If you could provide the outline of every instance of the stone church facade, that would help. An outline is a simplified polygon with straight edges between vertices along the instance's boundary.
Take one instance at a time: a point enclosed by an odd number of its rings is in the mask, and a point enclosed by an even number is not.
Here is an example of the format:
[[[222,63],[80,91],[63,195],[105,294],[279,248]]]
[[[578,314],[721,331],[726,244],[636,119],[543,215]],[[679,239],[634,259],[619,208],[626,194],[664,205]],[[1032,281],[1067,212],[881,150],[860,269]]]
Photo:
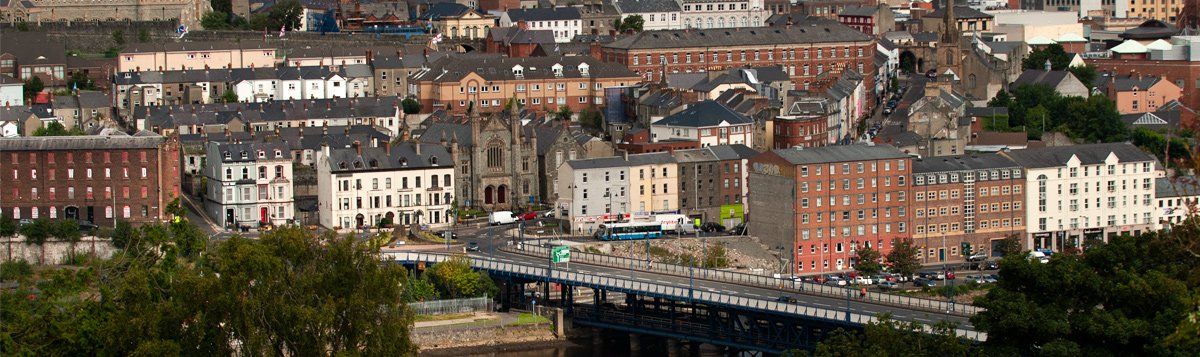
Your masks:
[[[475,112],[468,114],[466,123],[450,122],[439,122],[431,124],[419,138],[421,142],[431,143],[447,141],[457,146],[461,155],[455,164],[459,206],[480,208],[487,211],[504,210],[517,210],[539,201],[538,188],[537,138],[521,130],[521,119],[513,113],[506,111],[484,117]]]

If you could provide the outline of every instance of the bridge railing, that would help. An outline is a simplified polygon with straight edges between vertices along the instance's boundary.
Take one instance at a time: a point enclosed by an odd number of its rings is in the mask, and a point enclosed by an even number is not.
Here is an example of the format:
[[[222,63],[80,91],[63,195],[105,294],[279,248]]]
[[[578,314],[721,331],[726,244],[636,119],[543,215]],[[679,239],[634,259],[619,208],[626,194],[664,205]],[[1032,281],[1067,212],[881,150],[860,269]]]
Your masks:
[[[560,270],[507,262],[502,262],[489,258],[465,257],[473,268],[512,274],[518,274],[576,286],[588,286],[612,290],[623,290],[627,292],[648,293],[677,300],[691,300],[703,303],[749,308],[773,312],[861,324],[876,322],[877,318],[871,315],[850,313],[849,311],[828,309],[780,302],[771,300],[744,297],[722,293],[696,290],[686,286],[678,286],[638,281],[622,278]],[[439,263],[453,258],[453,256],[443,254],[419,252],[391,252],[382,254],[384,259],[397,261]],[[958,336],[979,341],[986,340],[986,333],[956,328],[955,332]],[[932,330],[927,325],[926,330]]]
[[[646,260],[577,251],[571,251],[571,259],[579,262],[644,271],[653,271],[679,276],[690,276],[697,279],[721,281],[742,284],[794,290],[798,292],[837,297],[857,296],[861,292],[849,288],[804,282],[798,282],[791,279],[713,269],[697,268],[681,265],[661,263],[652,263]],[[869,292],[862,298],[868,301],[897,306],[969,316],[977,313],[983,309],[971,305],[931,299],[927,299],[877,292]],[[535,245],[523,244],[520,249],[531,254],[548,257],[550,253],[550,248]]]

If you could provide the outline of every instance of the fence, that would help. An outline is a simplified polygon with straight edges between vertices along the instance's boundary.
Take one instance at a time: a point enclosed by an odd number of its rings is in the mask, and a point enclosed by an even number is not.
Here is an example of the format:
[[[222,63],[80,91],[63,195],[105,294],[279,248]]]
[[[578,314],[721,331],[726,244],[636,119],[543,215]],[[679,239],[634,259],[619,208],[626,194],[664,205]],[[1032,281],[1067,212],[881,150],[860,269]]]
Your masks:
[[[637,259],[576,251],[572,251],[571,260],[605,266],[627,268],[631,270],[652,271],[678,276],[687,276],[702,280],[709,280],[793,290],[802,293],[823,295],[833,297],[857,296],[860,292],[847,288],[811,283],[760,275],[720,270],[696,268],[688,266],[660,263],[652,264],[644,259]],[[983,309],[971,305],[930,299],[926,299],[876,292],[868,292],[864,299],[875,303],[968,316],[976,314]],[[520,246],[525,251],[535,255],[548,257],[550,248],[527,244]]]
[[[493,310],[493,303],[490,297],[485,296],[483,297],[460,299],[441,300],[418,302],[408,304],[409,308],[417,315],[434,315],[477,312],[488,312]]]
[[[469,257],[471,267],[490,271],[542,279],[549,282],[598,288],[613,291],[662,297],[674,300],[689,300],[712,305],[734,306],[744,309],[751,309],[793,315],[798,315],[862,325],[879,321],[875,316],[859,313],[779,302],[772,300],[739,296],[718,292],[695,290],[685,286],[674,286],[661,283],[642,282],[618,277],[600,276],[593,274],[559,270],[550,270],[544,267],[497,261],[490,258]],[[401,261],[436,263],[450,259],[451,255],[413,252],[383,253],[385,259]],[[984,342],[988,334],[972,330],[956,329],[955,334],[961,337]],[[924,331],[933,331],[931,326],[923,325]]]

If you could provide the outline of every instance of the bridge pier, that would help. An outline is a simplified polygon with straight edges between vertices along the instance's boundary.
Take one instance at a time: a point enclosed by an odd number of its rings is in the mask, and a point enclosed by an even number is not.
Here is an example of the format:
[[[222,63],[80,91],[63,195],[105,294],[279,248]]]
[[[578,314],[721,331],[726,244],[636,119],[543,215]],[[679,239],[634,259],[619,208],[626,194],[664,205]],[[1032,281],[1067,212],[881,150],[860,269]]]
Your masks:
[[[667,357],[679,357],[680,353],[679,348],[680,350],[679,341],[673,338],[667,338],[666,343]]]
[[[642,350],[641,342],[638,334],[634,333],[629,333],[629,349],[632,355],[633,354]]]

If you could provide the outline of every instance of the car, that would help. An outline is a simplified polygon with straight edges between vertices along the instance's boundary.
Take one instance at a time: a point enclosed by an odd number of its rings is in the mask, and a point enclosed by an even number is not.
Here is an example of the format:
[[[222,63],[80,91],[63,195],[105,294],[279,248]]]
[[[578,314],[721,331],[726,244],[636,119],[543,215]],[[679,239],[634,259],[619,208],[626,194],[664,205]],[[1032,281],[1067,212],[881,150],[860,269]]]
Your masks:
[[[507,224],[516,223],[518,219],[511,211],[497,211],[489,213],[489,219],[488,221],[489,225],[503,225]]]
[[[894,100],[892,100],[887,103],[887,107],[889,108],[893,108],[897,107],[898,103],[898,101]]]
[[[878,284],[877,285],[880,289],[887,290],[891,290],[896,289],[900,286],[896,283],[891,281],[885,281]]]
[[[701,224],[701,231],[706,232],[721,232],[725,230],[724,226],[718,223],[714,222],[709,222]]]
[[[968,282],[974,282],[978,284],[982,284],[987,283],[983,275],[969,275],[965,277]]]
[[[546,218],[555,218],[557,214],[556,215],[556,210],[552,209],[544,213],[542,216]]]
[[[943,279],[945,279],[954,280],[955,278],[955,274],[952,272],[946,272],[942,275]],[[941,280],[943,280],[942,279],[938,279]]]
[[[467,251],[477,252],[480,250],[479,245],[475,242],[471,242],[466,246]]]
[[[729,235],[745,235],[747,229],[744,223],[742,223],[735,226],[727,231],[725,232]]]
[[[97,229],[98,227],[97,225],[89,221],[83,220],[77,220],[78,225],[81,232],[91,232]]]
[[[983,276],[983,280],[987,283],[994,283],[998,282],[999,278],[1000,277],[996,274],[988,274],[990,275],[985,275]]]
[[[20,226],[24,226],[33,223],[33,220],[31,219],[21,219],[18,221],[19,225]]]
[[[781,295],[775,300],[782,303],[796,303],[797,301],[798,300],[790,296],[785,295]]]
[[[988,261],[984,263],[983,270],[997,270],[999,269],[998,265],[998,261]]]
[[[893,112],[892,108],[888,107],[890,108],[884,108],[883,110],[883,114],[888,115],[892,113]]]
[[[867,276],[860,275],[853,278],[853,283],[859,285],[872,285],[874,281],[869,277]]]
[[[831,277],[827,277],[826,281],[824,283],[825,285],[838,286],[845,286],[848,284],[846,280],[840,277],[836,276],[829,276]]]
[[[528,221],[536,219],[538,215],[536,212],[531,211],[529,212],[525,212],[517,215],[517,220],[522,221]]]
[[[924,278],[918,278],[913,280],[914,285],[918,287],[934,287],[936,286],[936,282],[930,279]]]
[[[977,262],[986,260],[989,257],[985,254],[981,253],[976,253],[978,254],[974,254],[969,257],[968,256],[968,261],[973,262]]]

